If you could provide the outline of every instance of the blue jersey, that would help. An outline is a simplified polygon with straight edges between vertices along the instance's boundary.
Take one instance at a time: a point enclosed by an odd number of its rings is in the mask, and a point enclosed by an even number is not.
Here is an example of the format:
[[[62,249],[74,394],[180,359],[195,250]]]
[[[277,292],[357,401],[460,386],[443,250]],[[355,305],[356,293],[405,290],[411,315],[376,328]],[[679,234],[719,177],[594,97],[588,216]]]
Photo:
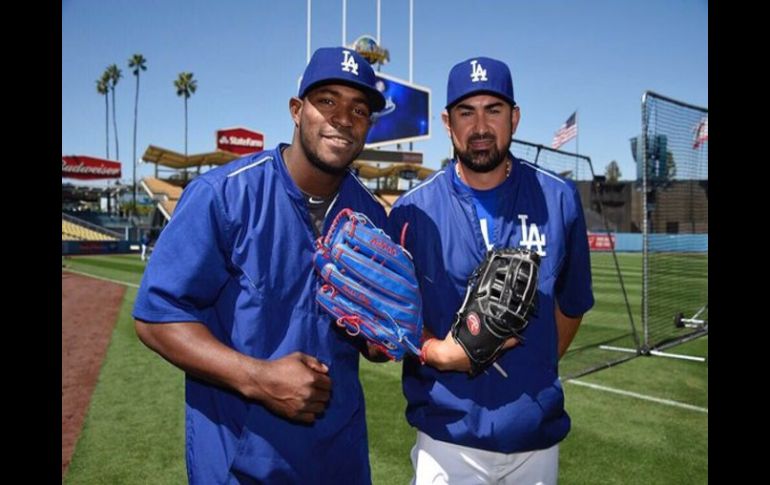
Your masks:
[[[363,395],[358,376],[359,352],[346,334],[338,331],[314,300],[320,281],[313,268],[314,232],[304,197],[288,173],[279,148],[230,162],[194,179],[184,191],[172,218],[159,238],[138,292],[133,317],[148,322],[202,322],[222,343],[253,358],[273,360],[298,351],[315,357],[328,366],[333,388],[327,409],[311,426],[279,417],[258,403],[191,376],[186,376],[186,453],[189,483],[199,484],[242,482],[291,483],[371,483]],[[325,219],[326,229],[342,207],[364,212],[376,225],[385,226],[385,211],[352,173],[347,173]]]
[[[497,241],[491,238],[495,235],[494,226],[495,215],[498,213],[498,207],[501,197],[501,193],[509,190],[514,180],[509,177],[501,184],[491,189],[483,190],[474,189],[467,185],[458,177],[452,177],[455,188],[458,192],[467,192],[471,195],[471,199],[474,204],[480,227],[488,249],[492,249]]]
[[[493,367],[473,379],[460,372],[441,372],[428,365],[422,366],[413,358],[403,363],[403,390],[408,402],[406,414],[410,424],[438,440],[475,448],[507,453],[545,449],[562,440],[570,429],[570,420],[564,408],[563,392],[558,376],[558,337],[553,308],[557,301],[564,314],[582,316],[593,304],[586,226],[578,193],[572,183],[522,160],[513,158],[513,167],[500,198],[489,240],[497,247],[524,247],[537,251],[542,257],[538,285],[538,306],[520,344],[502,355],[497,362],[509,374],[506,379]],[[454,182],[456,176],[453,162],[399,199],[391,212],[388,225],[391,236],[399,235],[404,223],[408,223],[406,247],[413,255],[424,302],[424,326],[439,338],[446,336],[465,295],[469,276],[482,260],[487,250],[471,193]]]

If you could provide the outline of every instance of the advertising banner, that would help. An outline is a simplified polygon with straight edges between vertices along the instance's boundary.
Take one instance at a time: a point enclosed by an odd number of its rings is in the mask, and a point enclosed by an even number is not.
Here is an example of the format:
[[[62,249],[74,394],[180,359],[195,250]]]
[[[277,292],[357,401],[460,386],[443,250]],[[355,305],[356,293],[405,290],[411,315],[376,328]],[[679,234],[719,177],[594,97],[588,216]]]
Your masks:
[[[216,132],[217,149],[222,150],[241,155],[262,151],[264,148],[264,136],[262,133],[241,127],[221,129]]]
[[[611,251],[615,244],[615,234],[610,234],[609,236],[605,233],[588,233],[589,247],[591,251]]]
[[[121,164],[120,162],[86,156],[69,155],[71,156],[62,156],[62,178],[71,178],[84,180],[99,179],[119,179],[121,176]]]

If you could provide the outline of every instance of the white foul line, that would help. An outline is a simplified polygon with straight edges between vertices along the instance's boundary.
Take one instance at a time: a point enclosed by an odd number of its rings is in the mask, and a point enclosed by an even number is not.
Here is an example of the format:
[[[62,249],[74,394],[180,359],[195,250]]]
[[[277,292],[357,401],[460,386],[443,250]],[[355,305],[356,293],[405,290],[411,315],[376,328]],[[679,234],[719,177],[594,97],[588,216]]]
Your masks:
[[[81,275],[105,281],[123,285],[135,288],[139,288],[139,285],[132,283],[111,279],[79,271],[67,267],[62,268],[63,271]]]
[[[708,408],[701,407],[666,399],[658,398],[623,390],[616,389],[599,385],[576,380],[567,380],[566,382],[599,390],[636,398],[643,400],[649,401],[681,408],[708,414]]]

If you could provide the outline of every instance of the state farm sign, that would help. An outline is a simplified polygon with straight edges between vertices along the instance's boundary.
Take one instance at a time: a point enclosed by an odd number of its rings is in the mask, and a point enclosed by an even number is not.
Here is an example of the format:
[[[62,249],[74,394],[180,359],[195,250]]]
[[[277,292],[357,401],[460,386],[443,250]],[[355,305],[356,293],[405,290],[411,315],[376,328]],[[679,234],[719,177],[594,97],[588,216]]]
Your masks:
[[[235,128],[221,129],[216,132],[217,144],[218,149],[241,155],[262,151],[264,148],[264,134],[241,127]]]

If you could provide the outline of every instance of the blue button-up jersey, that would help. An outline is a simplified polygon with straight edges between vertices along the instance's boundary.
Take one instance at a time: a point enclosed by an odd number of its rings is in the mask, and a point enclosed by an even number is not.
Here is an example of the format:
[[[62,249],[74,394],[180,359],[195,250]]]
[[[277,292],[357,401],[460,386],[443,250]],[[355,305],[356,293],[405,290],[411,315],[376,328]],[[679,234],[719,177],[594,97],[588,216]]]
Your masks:
[[[586,228],[579,196],[573,183],[509,154],[513,161],[513,167],[500,192],[489,241],[499,248],[524,246],[541,254],[536,313],[523,335],[525,340],[501,356],[497,362],[509,376],[505,378],[493,368],[473,379],[461,372],[442,372],[413,360],[405,361],[403,368],[403,390],[408,402],[406,413],[409,423],[435,439],[471,447],[506,453],[545,449],[562,440],[570,429],[570,420],[564,408],[563,392],[558,376],[558,334],[554,314],[556,302],[565,315],[580,316],[593,305],[590,262]],[[469,276],[482,260],[487,250],[472,195],[458,180],[453,162],[400,198],[390,214],[388,228],[391,237],[397,237],[408,222],[406,246],[414,257],[424,304],[424,326],[439,338],[446,336],[465,296]]]
[[[359,352],[349,337],[338,331],[314,300],[320,281],[313,270],[314,234],[304,196],[289,175],[279,147],[233,161],[197,177],[186,188],[168,225],[164,228],[146,270],[136,300],[133,317],[150,323],[177,322],[201,322],[219,341],[253,358],[273,360],[301,350],[328,365],[333,388],[326,411],[311,426],[276,416],[259,403],[246,400],[240,395],[186,375],[186,452],[189,483],[209,484],[237,482],[298,483],[371,483],[363,395],[358,376]],[[348,173],[327,213],[326,229],[339,211],[347,207],[366,214],[376,225],[385,226],[385,211],[353,173]]]

